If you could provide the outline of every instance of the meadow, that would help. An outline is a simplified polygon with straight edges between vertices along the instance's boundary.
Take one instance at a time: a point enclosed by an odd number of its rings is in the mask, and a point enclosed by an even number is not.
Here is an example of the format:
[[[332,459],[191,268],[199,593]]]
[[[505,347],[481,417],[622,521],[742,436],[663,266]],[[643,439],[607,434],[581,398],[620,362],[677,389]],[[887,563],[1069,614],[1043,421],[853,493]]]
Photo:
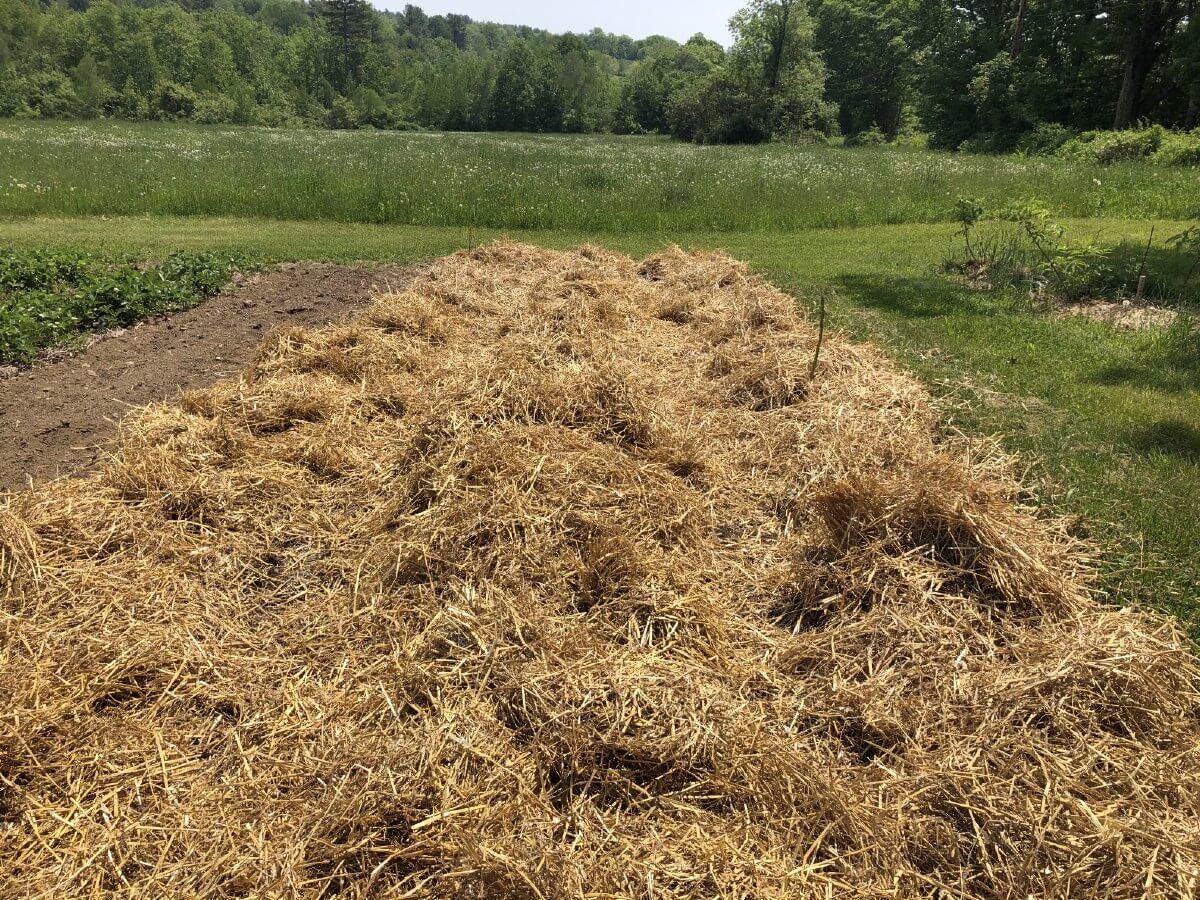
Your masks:
[[[851,149],[820,146],[702,147],[655,138],[278,130],[162,124],[33,122],[0,121],[0,215],[144,215],[227,216],[362,223],[672,234],[679,231],[771,231],[947,221],[958,195],[977,197],[990,210],[1021,199],[1039,199],[1055,216],[1184,219],[1200,216],[1200,170],[1129,163],[1106,167],[1051,158],[1020,159],[873,147]]]
[[[312,132],[146,125],[0,122],[0,246],[160,258],[175,252],[218,252],[265,262],[309,259],[420,262],[501,235],[559,248],[590,241],[641,255],[671,243],[727,249],[793,294],[808,310],[825,295],[833,325],[879,345],[923,378],[938,399],[949,427],[998,436],[1017,455],[1032,499],[1053,512],[1080,516],[1079,528],[1106,547],[1104,584],[1110,595],[1173,611],[1200,633],[1200,367],[1191,335],[1177,329],[1130,332],[1078,317],[1066,320],[1035,311],[1023,292],[973,291],[947,277],[940,267],[956,243],[951,209],[958,194],[979,197],[990,209],[1015,199],[1038,199],[1074,233],[1107,245],[1144,246],[1153,229],[1152,286],[1187,269],[1167,243],[1200,213],[1200,171],[1129,163],[1104,168],[1061,160],[984,157],[881,148],[680,146],[654,139]]]

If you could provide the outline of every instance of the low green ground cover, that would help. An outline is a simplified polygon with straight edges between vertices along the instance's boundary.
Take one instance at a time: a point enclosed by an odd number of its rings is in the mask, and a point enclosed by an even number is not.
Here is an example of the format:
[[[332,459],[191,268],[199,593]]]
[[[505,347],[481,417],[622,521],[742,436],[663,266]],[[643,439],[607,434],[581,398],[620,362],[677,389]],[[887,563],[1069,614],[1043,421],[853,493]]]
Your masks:
[[[0,244],[0,365],[29,362],[43,349],[72,342],[92,332],[126,326],[152,315],[186,308],[214,295],[229,281],[237,262],[228,254],[170,252],[156,264],[146,265],[140,257],[118,257],[66,248],[21,250]]]

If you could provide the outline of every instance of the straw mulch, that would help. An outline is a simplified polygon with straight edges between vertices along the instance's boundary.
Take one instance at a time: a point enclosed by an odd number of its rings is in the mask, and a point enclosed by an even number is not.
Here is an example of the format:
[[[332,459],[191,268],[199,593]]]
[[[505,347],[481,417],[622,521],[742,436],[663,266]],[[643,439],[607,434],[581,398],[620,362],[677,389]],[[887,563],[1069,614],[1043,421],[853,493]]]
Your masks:
[[[830,338],[809,381],[815,334],[787,298],[726,256],[672,251],[637,262],[593,248],[567,254],[500,242],[446,259],[348,325],[273,335],[243,376],[127,419],[119,451],[97,475],[9,496],[0,509],[0,895],[456,897],[460,898],[1192,897],[1200,880],[1200,675],[1180,630],[1165,618],[1096,605],[1086,551],[1060,522],[1036,516],[995,448],[941,434],[924,389],[869,348]]]

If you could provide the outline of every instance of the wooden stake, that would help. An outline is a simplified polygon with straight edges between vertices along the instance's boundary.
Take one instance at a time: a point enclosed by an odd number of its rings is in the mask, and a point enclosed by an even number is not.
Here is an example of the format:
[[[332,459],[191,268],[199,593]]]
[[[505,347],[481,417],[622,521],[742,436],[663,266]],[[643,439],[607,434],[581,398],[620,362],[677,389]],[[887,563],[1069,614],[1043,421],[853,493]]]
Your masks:
[[[819,324],[818,337],[813,358],[809,368],[809,379],[810,383],[814,379],[818,363],[824,335],[826,314],[826,299],[825,294],[823,291],[820,296],[819,305]]]

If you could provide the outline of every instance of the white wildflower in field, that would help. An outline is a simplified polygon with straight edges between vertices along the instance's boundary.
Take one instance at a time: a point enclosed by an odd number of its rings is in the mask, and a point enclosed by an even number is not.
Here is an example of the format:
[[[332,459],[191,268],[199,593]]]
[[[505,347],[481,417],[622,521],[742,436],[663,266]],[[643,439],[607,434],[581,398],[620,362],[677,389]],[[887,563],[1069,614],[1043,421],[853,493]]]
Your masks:
[[[0,213],[102,212],[216,215],[379,222],[426,225],[641,231],[669,229],[767,230],[948,220],[955,195],[977,196],[990,208],[1016,196],[1042,199],[1057,215],[1187,216],[1186,198],[1200,193],[1200,173],[1181,168],[1164,174],[1131,168],[1112,189],[1102,193],[1096,168],[1053,158],[1019,159],[884,148],[847,149],[820,146],[698,147],[657,138],[326,131],[253,128],[199,128],[182,125],[110,122],[70,123],[0,122],[0,175],[9,185]],[[66,181],[78,190],[49,189]]]

